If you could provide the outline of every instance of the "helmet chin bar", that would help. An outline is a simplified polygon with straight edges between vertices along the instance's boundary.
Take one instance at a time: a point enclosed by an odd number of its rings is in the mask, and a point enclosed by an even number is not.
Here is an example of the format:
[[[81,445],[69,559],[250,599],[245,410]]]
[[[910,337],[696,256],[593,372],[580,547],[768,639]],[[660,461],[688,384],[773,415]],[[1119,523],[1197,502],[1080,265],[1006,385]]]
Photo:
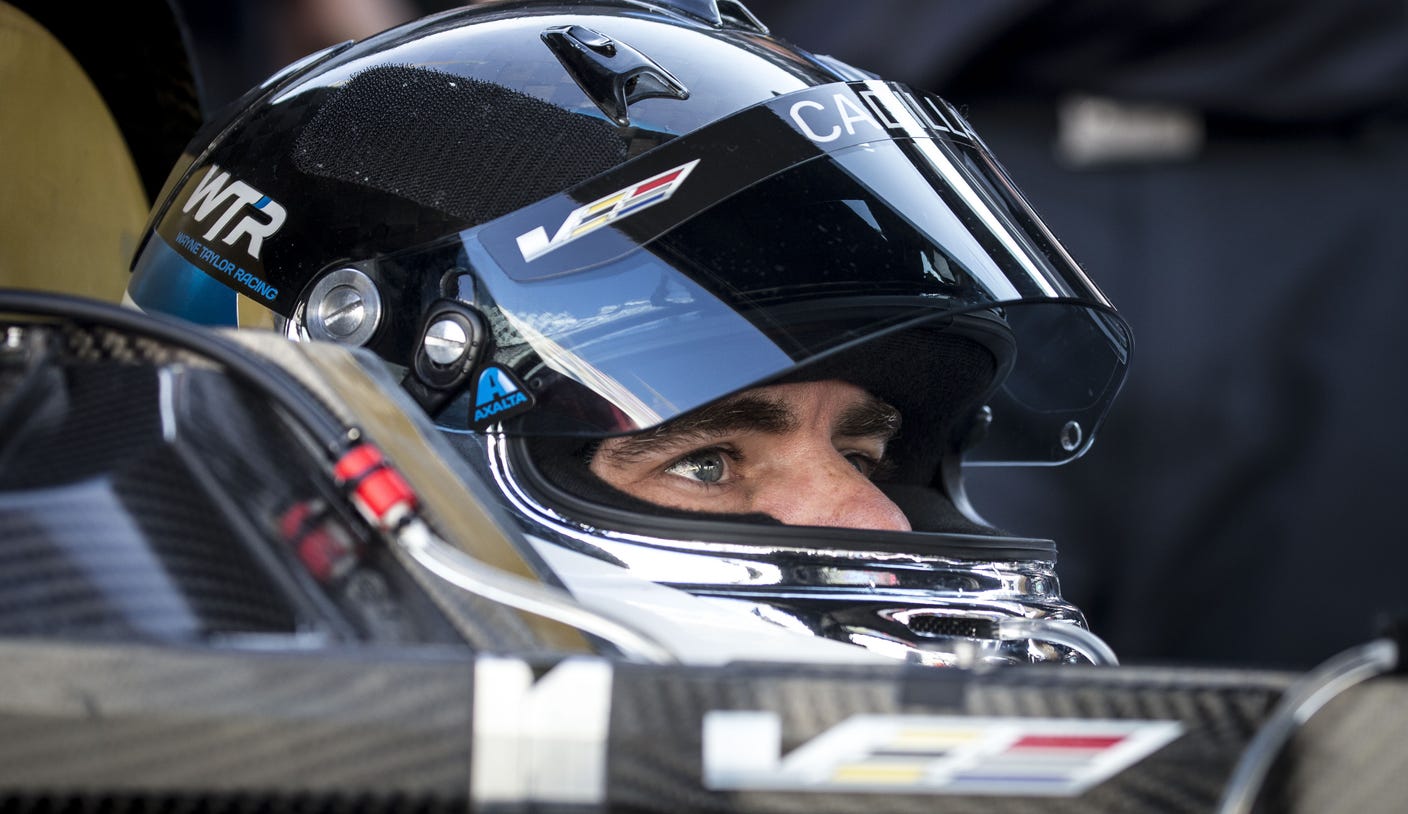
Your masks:
[[[844,642],[911,663],[936,666],[973,667],[1041,662],[1115,664],[1115,654],[1086,628],[1082,612],[1061,598],[1053,562],[1037,559],[1014,561],[971,560],[900,551],[795,544],[776,533],[781,527],[759,526],[731,539],[679,539],[604,529],[573,520],[539,502],[510,453],[511,442],[491,432],[486,437],[488,465],[494,479],[535,541],[587,554],[640,580],[674,589],[805,635]],[[594,588],[591,580],[574,581],[573,573],[559,573],[567,588],[586,601]],[[740,542],[747,537],[774,542]]]

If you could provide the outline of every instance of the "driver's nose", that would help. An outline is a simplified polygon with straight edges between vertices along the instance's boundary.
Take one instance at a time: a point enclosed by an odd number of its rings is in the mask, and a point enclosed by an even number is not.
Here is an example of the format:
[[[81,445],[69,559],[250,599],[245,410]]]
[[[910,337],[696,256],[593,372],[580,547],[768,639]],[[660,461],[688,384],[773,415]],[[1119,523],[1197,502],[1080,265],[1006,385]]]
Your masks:
[[[831,526],[864,529],[908,531],[911,527],[903,512],[868,478],[856,469],[840,453],[834,453],[823,466],[792,467],[790,477],[775,479],[770,483],[766,493],[758,496],[756,508],[789,525]]]

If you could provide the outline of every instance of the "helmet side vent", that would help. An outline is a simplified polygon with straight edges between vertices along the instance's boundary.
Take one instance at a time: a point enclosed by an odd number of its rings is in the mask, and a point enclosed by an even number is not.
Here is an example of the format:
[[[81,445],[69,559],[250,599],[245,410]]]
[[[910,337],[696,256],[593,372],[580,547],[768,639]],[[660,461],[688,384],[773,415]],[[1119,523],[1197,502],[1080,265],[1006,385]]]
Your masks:
[[[361,72],[339,89],[297,137],[294,160],[300,171],[393,194],[474,224],[486,222],[553,194],[623,162],[628,147],[612,125],[495,84],[444,72],[406,66],[385,66]]]
[[[907,621],[909,628],[917,635],[935,637],[958,637],[988,639],[997,638],[997,624],[991,619],[976,617],[929,614],[912,614]]]

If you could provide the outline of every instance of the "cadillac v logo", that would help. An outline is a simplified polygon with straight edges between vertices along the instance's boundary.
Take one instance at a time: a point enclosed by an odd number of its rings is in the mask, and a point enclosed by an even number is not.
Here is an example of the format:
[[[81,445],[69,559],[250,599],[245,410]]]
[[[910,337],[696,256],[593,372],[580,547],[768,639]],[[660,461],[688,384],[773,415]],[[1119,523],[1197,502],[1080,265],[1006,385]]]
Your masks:
[[[571,212],[553,236],[549,238],[546,229],[541,226],[517,237],[517,243],[525,262],[533,260],[612,223],[669,199],[676,192],[698,163],[699,159],[663,172],[580,207]]]

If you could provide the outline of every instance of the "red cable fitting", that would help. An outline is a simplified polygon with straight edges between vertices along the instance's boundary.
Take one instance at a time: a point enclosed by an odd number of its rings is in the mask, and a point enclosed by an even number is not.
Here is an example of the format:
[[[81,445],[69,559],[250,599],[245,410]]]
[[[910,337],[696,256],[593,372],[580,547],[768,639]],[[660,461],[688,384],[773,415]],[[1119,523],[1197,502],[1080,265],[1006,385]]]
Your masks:
[[[320,582],[328,582],[338,578],[355,568],[360,557],[356,547],[340,527],[329,521],[329,515],[321,503],[301,501],[290,506],[279,518],[280,531],[285,539],[295,550],[299,559],[312,576]]]
[[[324,528],[318,527],[298,542],[297,552],[300,560],[318,582],[328,582],[346,573],[356,564],[356,558],[353,550],[346,542],[331,534]]]
[[[417,502],[415,492],[399,473],[386,462],[380,450],[370,444],[360,444],[347,452],[336,463],[334,471],[339,481],[349,488],[354,503],[369,521],[384,528],[392,528],[407,514],[414,512]]]
[[[372,470],[385,465],[384,457],[378,448],[368,443],[364,443],[351,448],[336,462],[334,472],[339,481],[343,483],[355,482],[366,476]]]

